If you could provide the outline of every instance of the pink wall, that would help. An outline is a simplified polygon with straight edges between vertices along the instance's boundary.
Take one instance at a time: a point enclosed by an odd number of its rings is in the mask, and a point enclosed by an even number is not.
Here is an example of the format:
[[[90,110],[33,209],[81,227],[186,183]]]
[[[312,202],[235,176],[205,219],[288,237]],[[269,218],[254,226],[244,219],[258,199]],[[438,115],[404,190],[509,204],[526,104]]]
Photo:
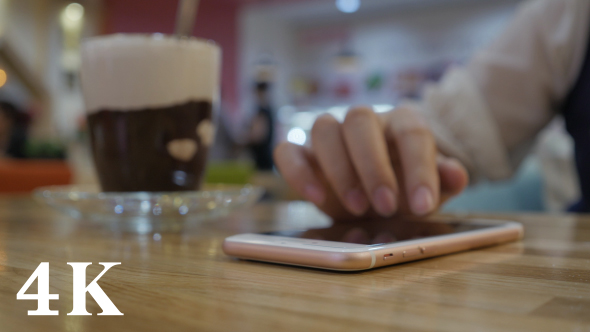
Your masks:
[[[238,97],[237,87],[238,73],[237,67],[238,57],[238,15],[240,6],[238,1],[228,0],[201,0],[198,16],[193,35],[199,37],[213,40],[219,44],[223,50],[222,89],[222,101],[227,109],[236,110]],[[117,33],[172,33],[174,29],[176,12],[178,1],[174,0],[105,0],[104,17],[104,34]]]

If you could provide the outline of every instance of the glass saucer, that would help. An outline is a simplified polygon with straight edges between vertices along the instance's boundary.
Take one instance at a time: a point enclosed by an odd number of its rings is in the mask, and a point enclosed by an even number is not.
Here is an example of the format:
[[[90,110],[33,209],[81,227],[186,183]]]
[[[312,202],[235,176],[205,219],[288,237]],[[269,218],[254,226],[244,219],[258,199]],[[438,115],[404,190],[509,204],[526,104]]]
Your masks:
[[[205,187],[200,191],[172,192],[133,192],[129,193],[101,192],[94,186],[54,186],[37,188],[33,194],[35,199],[59,210],[77,219],[86,220],[107,224],[113,229],[143,233],[156,232],[181,231],[187,222],[198,222],[226,215],[237,209],[251,206],[257,202],[264,192],[263,188],[252,186],[211,185]]]

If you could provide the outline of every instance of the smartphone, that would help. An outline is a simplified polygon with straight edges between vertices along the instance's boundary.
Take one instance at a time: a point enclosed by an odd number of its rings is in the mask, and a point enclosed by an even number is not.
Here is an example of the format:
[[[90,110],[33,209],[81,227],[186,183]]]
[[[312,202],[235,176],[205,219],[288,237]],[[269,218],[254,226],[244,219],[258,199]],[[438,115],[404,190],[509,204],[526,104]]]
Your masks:
[[[449,254],[522,239],[524,232],[522,225],[516,222],[478,219],[465,220],[431,219],[426,220],[405,218],[392,220],[359,221],[346,223],[338,222],[327,228],[272,232],[257,234],[241,234],[226,238],[223,244],[223,250],[228,255],[243,259],[324,269],[343,271],[359,271]]]

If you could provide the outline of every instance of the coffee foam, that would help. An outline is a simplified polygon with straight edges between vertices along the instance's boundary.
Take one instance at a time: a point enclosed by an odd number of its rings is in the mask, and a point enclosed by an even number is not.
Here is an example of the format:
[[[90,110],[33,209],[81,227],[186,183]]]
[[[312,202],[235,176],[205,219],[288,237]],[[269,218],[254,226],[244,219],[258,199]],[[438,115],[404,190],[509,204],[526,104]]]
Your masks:
[[[215,104],[219,97],[221,51],[214,43],[194,38],[180,39],[172,36],[154,35],[128,35],[119,34],[93,38],[83,44],[82,52],[81,80],[87,112],[91,113],[106,109],[110,110],[129,111],[177,105],[191,101],[209,101]]]

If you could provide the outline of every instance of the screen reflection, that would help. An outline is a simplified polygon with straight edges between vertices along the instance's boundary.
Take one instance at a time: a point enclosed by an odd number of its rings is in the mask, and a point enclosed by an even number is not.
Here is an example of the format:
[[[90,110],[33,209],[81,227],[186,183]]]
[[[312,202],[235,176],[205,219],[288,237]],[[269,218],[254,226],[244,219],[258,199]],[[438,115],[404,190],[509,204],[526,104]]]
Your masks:
[[[457,221],[423,220],[380,220],[349,223],[334,223],[331,227],[296,231],[284,231],[264,233],[266,235],[270,235],[297,238],[349,243],[369,245],[378,245],[408,240],[437,236],[458,233],[487,228],[492,227],[488,225],[475,224]]]

